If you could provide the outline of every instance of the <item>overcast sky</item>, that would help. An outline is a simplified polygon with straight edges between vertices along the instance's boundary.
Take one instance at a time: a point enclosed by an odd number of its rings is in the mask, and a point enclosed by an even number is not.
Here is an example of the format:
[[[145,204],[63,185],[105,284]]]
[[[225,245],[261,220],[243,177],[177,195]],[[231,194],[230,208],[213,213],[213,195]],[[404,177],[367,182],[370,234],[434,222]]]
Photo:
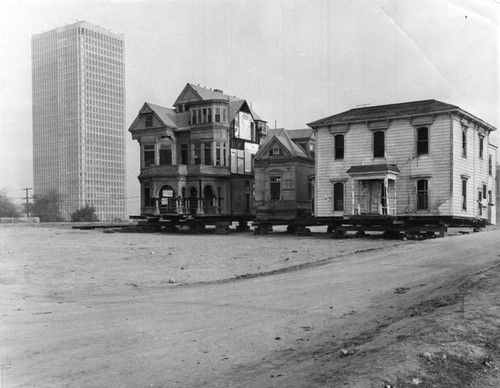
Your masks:
[[[0,189],[6,189],[12,198],[23,197],[22,187],[32,187],[31,35],[83,20],[125,36],[126,99],[126,131],[145,101],[170,107],[187,82],[218,89],[247,100],[256,112],[273,127],[304,128],[307,123],[361,105],[375,105],[425,99],[435,99],[454,104],[495,126],[499,127],[499,20],[500,0],[280,0],[181,0],[177,1],[67,0],[1,0],[0,8]],[[137,214],[139,207],[139,148],[127,131],[127,201],[130,214]]]

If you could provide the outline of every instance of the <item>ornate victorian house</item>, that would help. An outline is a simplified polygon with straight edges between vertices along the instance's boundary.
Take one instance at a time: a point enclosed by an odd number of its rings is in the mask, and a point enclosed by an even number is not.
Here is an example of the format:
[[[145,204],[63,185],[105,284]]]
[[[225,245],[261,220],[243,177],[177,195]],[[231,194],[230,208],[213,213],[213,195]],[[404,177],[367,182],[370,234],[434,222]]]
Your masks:
[[[267,123],[259,117],[245,100],[230,96],[217,89],[212,90],[191,84],[187,84],[171,108],[145,103],[129,129],[134,140],[139,141],[141,156],[141,169],[139,179],[141,186],[141,215],[246,215],[252,212],[253,205],[252,194],[254,181],[253,158],[258,149],[261,138],[266,135]]]

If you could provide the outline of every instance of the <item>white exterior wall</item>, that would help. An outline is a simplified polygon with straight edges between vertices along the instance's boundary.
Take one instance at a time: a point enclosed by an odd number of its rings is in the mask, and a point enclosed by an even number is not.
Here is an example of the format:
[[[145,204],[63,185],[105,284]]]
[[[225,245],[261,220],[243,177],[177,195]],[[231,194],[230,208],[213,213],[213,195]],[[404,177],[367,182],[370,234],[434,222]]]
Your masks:
[[[451,207],[450,202],[451,172],[450,119],[448,114],[436,116],[429,126],[429,154],[416,157],[416,128],[420,125],[412,125],[410,119],[400,119],[392,121],[386,131],[385,158],[373,158],[373,130],[369,129],[366,123],[351,124],[345,134],[344,155],[344,160],[334,160],[334,135],[326,128],[317,129],[316,180],[316,213],[318,217],[338,216],[343,214],[352,215],[352,178],[345,172],[353,166],[376,164],[396,164],[400,171],[397,180],[396,190],[397,198],[397,214],[404,214],[412,213],[425,215],[432,214],[449,215]],[[415,182],[418,177],[429,178],[429,192],[430,210],[425,212],[416,212],[416,193]],[[333,213],[333,180],[345,181],[345,211],[340,213]]]
[[[479,215],[478,190],[482,188],[484,184],[487,188],[487,192],[491,190],[494,199],[496,196],[496,165],[497,161],[496,154],[496,147],[490,144],[490,138],[486,131],[484,139],[483,158],[479,158],[479,133],[476,125],[465,121],[461,121],[458,117],[454,117],[453,124],[454,131],[453,132],[454,164],[453,173],[453,188],[455,194],[453,200],[453,216],[488,218],[488,198],[482,200],[483,212]],[[462,209],[462,177],[467,177],[467,210]],[[467,127],[467,157],[462,157],[462,129],[465,123]],[[488,161],[489,155],[492,155],[492,175],[489,174]],[[491,222],[495,224],[496,220],[495,214],[496,209],[492,209]]]

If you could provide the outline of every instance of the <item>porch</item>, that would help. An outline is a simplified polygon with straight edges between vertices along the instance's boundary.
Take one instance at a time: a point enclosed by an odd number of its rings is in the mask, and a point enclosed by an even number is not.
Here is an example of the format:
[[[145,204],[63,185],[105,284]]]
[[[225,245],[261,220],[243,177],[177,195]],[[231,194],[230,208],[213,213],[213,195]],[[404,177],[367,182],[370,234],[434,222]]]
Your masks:
[[[352,177],[351,182],[351,191],[352,195],[351,202],[351,215],[357,215],[373,216],[377,215],[386,216],[397,216],[397,201],[396,182],[399,171],[396,165],[382,164],[380,165],[371,165],[353,166],[346,172]]]

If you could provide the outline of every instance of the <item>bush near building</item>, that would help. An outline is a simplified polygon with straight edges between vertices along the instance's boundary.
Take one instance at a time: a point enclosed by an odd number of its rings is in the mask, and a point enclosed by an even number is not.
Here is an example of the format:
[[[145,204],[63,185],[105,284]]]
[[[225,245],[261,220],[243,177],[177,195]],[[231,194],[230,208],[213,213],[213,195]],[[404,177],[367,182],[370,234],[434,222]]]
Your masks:
[[[18,207],[7,195],[6,190],[0,190],[0,217],[19,217],[22,215],[21,214]]]
[[[41,222],[59,222],[64,221],[60,208],[62,201],[59,194],[54,190],[50,190],[47,194],[39,195],[34,195],[33,198],[34,202],[32,207],[32,211],[34,216],[39,217]]]
[[[99,219],[95,213],[96,209],[92,206],[89,206],[88,204],[71,214],[71,221],[74,222],[97,222],[100,220]]]

